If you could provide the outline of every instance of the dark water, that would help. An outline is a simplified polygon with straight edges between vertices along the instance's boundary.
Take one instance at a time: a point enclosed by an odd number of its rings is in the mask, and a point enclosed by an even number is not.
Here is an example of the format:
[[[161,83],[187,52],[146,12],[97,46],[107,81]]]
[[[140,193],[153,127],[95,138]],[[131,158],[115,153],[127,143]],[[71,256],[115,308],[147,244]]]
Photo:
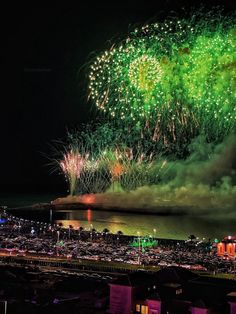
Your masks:
[[[88,210],[78,210],[80,211],[66,212],[57,212],[53,213],[53,217],[57,222],[61,222],[64,226],[68,226],[70,224],[76,227],[82,226],[88,229],[92,227],[100,231],[107,228],[114,233],[120,230],[125,234],[137,235],[138,231],[142,235],[151,235],[155,234],[157,237],[177,239],[186,239],[188,235],[193,234],[200,238],[212,239],[216,238],[220,239],[227,235],[236,234],[236,218],[232,222],[232,218],[211,216],[174,216],[170,215],[166,216],[131,214],[130,213],[98,211]]]
[[[220,239],[227,235],[236,235],[236,214],[224,214],[224,210],[221,214],[212,214],[199,216],[197,215],[188,215],[178,216],[170,215],[166,216],[137,214],[120,212],[112,212],[106,211],[85,209],[87,210],[59,211],[54,211],[51,218],[57,223],[61,222],[65,226],[72,225],[76,228],[81,226],[87,229],[94,228],[99,231],[107,228],[114,233],[121,230],[124,234],[137,235],[138,231],[142,235],[155,235],[162,238],[182,239],[186,239],[188,235],[193,234],[201,239],[203,238]],[[52,195],[29,195],[7,196],[2,195],[0,198],[0,205],[7,205],[10,207],[30,205],[39,202],[48,202],[58,196]],[[16,215],[44,221],[50,221],[50,216],[49,211],[24,210],[17,210]]]

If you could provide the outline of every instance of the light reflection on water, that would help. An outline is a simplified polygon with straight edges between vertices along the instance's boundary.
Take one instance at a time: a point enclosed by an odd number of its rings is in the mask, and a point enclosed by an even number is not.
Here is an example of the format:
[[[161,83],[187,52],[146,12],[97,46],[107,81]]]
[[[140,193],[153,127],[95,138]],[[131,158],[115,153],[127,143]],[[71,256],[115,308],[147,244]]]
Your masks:
[[[76,210],[64,212],[53,212],[53,218],[56,223],[61,223],[67,228],[70,224],[75,228],[81,227],[88,229],[94,228],[101,232],[104,228],[108,228],[113,233],[120,231],[128,235],[137,235],[137,231],[142,235],[154,235],[154,229],[156,229],[155,236],[163,238],[182,239],[186,239],[188,235],[193,234],[201,239],[204,238],[209,239],[222,238],[226,235],[232,234],[236,234],[236,218],[220,216],[217,217],[208,215],[202,216],[173,216],[143,215],[131,213],[113,212],[94,210],[87,209],[89,210]]]
[[[215,214],[200,216],[195,215],[181,216],[172,216],[144,215],[133,213],[113,212],[98,210],[88,210],[78,210],[58,212],[53,212],[53,219],[58,222],[62,222],[64,226],[72,225],[76,228],[82,227],[89,229],[94,228],[99,231],[107,228],[114,233],[121,231],[125,234],[136,235],[139,230],[141,235],[153,235],[153,229],[156,229],[156,236],[163,238],[186,239],[191,233],[200,238],[216,238],[220,239],[226,235],[236,235],[236,213],[228,213],[223,210],[221,215]],[[7,205],[11,207],[25,206],[39,202],[49,202],[57,197],[52,195],[27,195],[19,194],[15,195],[9,194],[0,194],[0,205]],[[15,213],[23,217],[37,220],[48,221],[50,216],[48,212],[41,212],[31,209],[24,211],[20,210]]]

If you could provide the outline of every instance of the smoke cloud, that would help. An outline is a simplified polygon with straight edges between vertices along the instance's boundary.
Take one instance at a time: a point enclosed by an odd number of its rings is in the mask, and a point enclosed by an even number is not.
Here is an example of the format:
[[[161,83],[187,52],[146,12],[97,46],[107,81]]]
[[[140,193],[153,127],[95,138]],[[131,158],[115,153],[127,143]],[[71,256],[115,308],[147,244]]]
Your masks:
[[[160,183],[157,185],[143,186],[129,192],[121,191],[119,184],[115,184],[114,191],[107,191],[106,193],[85,195],[75,197],[77,202],[94,206],[106,208],[115,208],[155,213],[213,213],[227,212],[232,214],[235,212],[236,194],[236,135],[231,135],[220,144],[215,146],[206,142],[203,137],[199,137],[193,141],[190,147],[190,154],[188,158],[184,160],[170,161],[169,166],[167,171],[163,171],[160,176]],[[68,198],[66,202],[71,202],[76,201]],[[65,199],[60,199],[61,200],[65,203]]]

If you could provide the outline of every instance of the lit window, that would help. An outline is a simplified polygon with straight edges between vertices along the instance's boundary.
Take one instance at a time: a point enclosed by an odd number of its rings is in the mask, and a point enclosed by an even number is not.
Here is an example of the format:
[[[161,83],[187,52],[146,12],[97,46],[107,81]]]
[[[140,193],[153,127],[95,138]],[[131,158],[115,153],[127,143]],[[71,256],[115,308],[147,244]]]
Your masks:
[[[141,314],[148,314],[148,306],[142,305],[141,308]]]
[[[136,304],[136,312],[140,312],[141,305],[140,304]]]

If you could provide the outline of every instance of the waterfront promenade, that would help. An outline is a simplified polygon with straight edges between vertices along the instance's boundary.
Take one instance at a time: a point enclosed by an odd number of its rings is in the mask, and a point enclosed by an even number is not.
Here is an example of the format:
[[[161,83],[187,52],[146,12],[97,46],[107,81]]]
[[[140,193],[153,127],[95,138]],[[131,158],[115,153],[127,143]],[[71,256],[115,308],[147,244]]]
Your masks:
[[[235,262],[230,259],[224,259],[216,255],[216,248],[213,243],[191,239],[187,239],[183,241],[160,239],[149,239],[138,236],[129,236],[123,235],[121,231],[116,234],[111,234],[107,228],[100,232],[93,229],[89,230],[85,230],[81,227],[77,229],[70,228],[63,228],[59,225],[24,219],[12,215],[2,208],[1,212],[0,237],[0,258],[10,262],[19,263],[32,263],[36,265],[55,265],[61,267],[102,270],[107,271],[113,271],[137,269],[141,268],[154,271],[167,266],[178,266],[197,271],[208,272],[216,274],[230,274],[232,278],[235,274]],[[146,245],[148,240],[152,245]]]

